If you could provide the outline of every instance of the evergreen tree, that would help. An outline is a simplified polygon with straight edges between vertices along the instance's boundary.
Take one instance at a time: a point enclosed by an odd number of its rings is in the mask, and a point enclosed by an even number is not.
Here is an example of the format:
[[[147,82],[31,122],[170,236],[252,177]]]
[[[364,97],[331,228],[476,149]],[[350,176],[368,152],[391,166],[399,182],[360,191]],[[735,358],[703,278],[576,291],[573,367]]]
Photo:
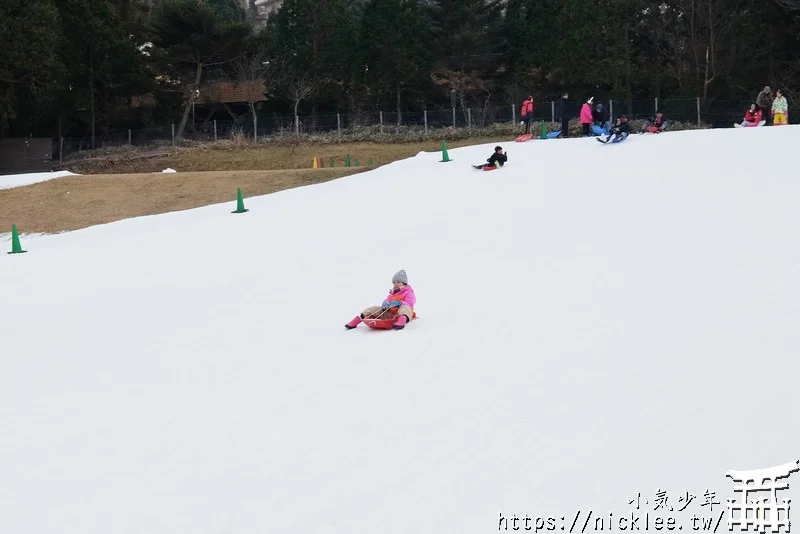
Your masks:
[[[369,88],[376,105],[383,106],[392,101],[398,113],[404,108],[403,95],[407,93],[411,97],[427,89],[430,84],[429,74],[434,57],[431,52],[432,45],[430,17],[418,0],[371,0],[367,5],[363,14],[361,42],[362,48],[361,57],[365,67],[365,84]]]
[[[123,2],[119,0],[56,0],[59,8],[66,44],[61,53],[69,70],[68,81],[71,89],[68,94],[73,97],[68,100],[70,108],[87,109],[89,114],[86,120],[90,127],[92,149],[95,145],[96,127],[98,112],[108,121],[108,116],[102,112],[114,106],[116,98],[128,103],[132,81],[137,74],[144,57],[131,37],[122,15]]]
[[[61,77],[66,73],[61,59],[56,52],[63,42],[58,12],[53,0],[3,0],[0,10],[0,137],[4,136],[16,124],[12,131],[16,135],[26,136],[30,134],[36,121],[42,117],[46,109],[54,99],[58,91]]]
[[[197,95],[207,69],[223,65],[231,61],[241,49],[246,38],[250,33],[250,26],[244,22],[232,22],[218,11],[218,7],[203,0],[163,0],[157,7],[153,15],[154,40],[163,70],[168,77],[167,84],[177,88],[182,92],[184,99],[184,109],[176,134],[180,138],[183,134],[192,107],[192,103]]]

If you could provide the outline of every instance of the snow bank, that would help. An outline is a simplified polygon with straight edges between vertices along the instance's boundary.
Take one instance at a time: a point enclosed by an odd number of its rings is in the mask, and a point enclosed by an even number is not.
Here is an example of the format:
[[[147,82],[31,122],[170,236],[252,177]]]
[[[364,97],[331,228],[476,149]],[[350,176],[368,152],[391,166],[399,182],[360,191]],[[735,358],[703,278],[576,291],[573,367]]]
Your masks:
[[[57,171],[53,172],[30,173],[22,174],[0,175],[0,189],[7,189],[29,185],[54,179],[67,176],[74,176],[77,174],[67,171]]]

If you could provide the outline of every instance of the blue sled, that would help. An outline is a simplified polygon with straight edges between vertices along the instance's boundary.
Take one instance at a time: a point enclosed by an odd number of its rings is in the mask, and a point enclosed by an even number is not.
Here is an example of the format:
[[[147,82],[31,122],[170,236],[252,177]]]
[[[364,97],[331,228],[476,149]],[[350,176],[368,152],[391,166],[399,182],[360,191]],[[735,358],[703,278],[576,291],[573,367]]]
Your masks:
[[[561,130],[557,130],[559,131],[550,132],[546,134],[546,138],[544,139],[551,139],[555,138],[559,136],[561,132]],[[543,138],[537,138],[541,140]]]
[[[618,143],[623,141],[628,138],[629,133],[625,133],[621,135],[622,136],[611,138],[610,136],[603,140],[598,137],[595,140],[601,143],[606,144],[610,141],[612,143]]]
[[[602,128],[596,125],[592,125],[592,130],[594,134],[598,136],[601,135],[607,135],[609,134],[609,130],[605,128]]]

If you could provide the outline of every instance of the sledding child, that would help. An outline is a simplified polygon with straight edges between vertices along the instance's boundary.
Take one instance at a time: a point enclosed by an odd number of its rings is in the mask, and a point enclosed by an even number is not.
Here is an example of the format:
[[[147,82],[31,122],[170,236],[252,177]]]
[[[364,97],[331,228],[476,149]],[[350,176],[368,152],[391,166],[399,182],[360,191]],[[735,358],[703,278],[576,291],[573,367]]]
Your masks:
[[[643,131],[648,131],[654,133],[659,133],[665,129],[666,129],[668,121],[664,117],[662,112],[658,111],[655,115],[645,122],[643,126]]]
[[[495,151],[487,160],[488,164],[484,164],[474,165],[473,168],[480,169],[486,166],[491,166],[502,167],[507,160],[507,154],[503,150],[501,146],[496,146]]]
[[[590,136],[590,130],[593,120],[592,103],[593,105],[593,97],[590,97],[582,106],[580,113],[580,122],[582,126],[582,135],[586,137]]]
[[[407,273],[403,270],[399,270],[392,278],[392,288],[381,306],[372,306],[367,308],[359,315],[346,324],[344,328],[351,329],[356,328],[365,318],[380,319],[388,319],[395,318],[392,328],[400,330],[412,319],[414,312],[413,308],[416,302],[415,294],[407,279]]]
[[[605,141],[606,142],[610,141],[613,135],[614,140],[620,140],[623,138],[628,136],[629,132],[629,124],[626,115],[622,115],[616,120],[614,125],[610,131]]]
[[[602,103],[598,103],[592,113],[593,119],[593,124],[598,127],[605,130],[610,130],[609,113],[608,111]]]
[[[788,104],[781,90],[776,90],[776,96],[771,107],[771,112],[773,119],[773,123],[775,126],[788,124]]]
[[[762,120],[762,112],[754,102],[745,114],[744,119],[741,125],[747,127],[754,127],[758,125]]]

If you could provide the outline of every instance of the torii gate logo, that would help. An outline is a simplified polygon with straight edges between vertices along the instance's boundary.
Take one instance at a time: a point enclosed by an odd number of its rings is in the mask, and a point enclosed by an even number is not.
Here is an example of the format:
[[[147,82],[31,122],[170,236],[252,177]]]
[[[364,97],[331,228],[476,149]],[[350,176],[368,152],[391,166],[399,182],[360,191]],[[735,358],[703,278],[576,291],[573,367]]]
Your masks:
[[[728,499],[728,528],[732,532],[734,525],[740,525],[740,530],[748,532],[750,524],[754,527],[753,532],[765,534],[771,526],[771,532],[779,532],[780,527],[784,526],[784,532],[789,533],[791,523],[789,519],[790,499],[784,499],[778,502],[777,489],[788,489],[789,483],[779,484],[778,479],[788,478],[792,472],[800,471],[800,461],[796,461],[769,468],[742,471],[738,470],[728,470],[725,475],[742,484],[734,487],[734,491],[742,492],[741,503],[734,499]],[[769,492],[770,497],[748,499],[748,494],[757,492]]]

